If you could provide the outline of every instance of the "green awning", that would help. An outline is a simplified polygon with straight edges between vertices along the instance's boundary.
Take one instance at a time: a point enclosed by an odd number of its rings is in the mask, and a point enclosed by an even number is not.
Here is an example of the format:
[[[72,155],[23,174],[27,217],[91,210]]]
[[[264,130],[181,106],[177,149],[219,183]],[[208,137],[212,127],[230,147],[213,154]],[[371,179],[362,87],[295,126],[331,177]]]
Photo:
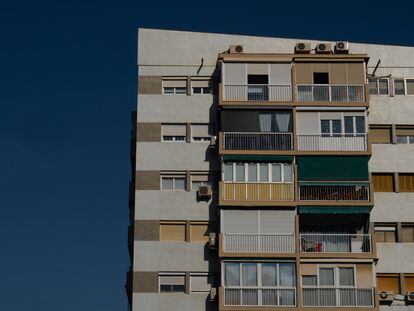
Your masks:
[[[339,206],[299,206],[298,209],[299,214],[369,214],[371,210],[371,207],[367,206],[351,206],[347,207]]]
[[[266,155],[245,155],[239,154],[237,155],[224,155],[223,158],[224,161],[227,162],[243,161],[243,162],[247,161],[260,162],[258,161],[265,162],[292,162],[293,160],[293,156],[286,156]]]
[[[358,181],[357,182],[351,181],[333,181],[331,182],[327,181],[323,182],[315,181],[307,181],[305,182],[299,181],[299,186],[320,186],[324,185],[331,186],[365,186],[369,185],[369,182],[368,181],[364,182]]]
[[[368,156],[301,156],[297,157],[298,167],[298,179],[301,181],[329,181],[333,180],[348,181],[369,181],[368,168]]]

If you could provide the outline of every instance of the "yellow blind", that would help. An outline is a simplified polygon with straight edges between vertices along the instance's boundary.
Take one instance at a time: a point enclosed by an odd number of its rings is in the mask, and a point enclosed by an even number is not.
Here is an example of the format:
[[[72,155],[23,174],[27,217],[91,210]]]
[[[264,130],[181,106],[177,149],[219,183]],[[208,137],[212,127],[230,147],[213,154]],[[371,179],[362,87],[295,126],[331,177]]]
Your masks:
[[[399,173],[399,179],[400,191],[403,192],[413,192],[414,190],[414,173]]]
[[[405,279],[405,287],[407,292],[413,292],[414,290],[414,276],[406,276]]]
[[[388,291],[396,293],[398,293],[400,292],[399,285],[399,280],[398,276],[378,276],[377,279],[378,286],[378,290],[379,292],[384,291]]]
[[[207,242],[209,237],[210,229],[210,227],[208,223],[203,223],[199,222],[201,223],[191,223],[190,228],[190,240],[196,242]]]
[[[393,192],[394,190],[393,174],[391,173],[373,173],[372,175],[372,179],[374,192]]]
[[[163,241],[185,241],[185,227],[186,227],[184,222],[174,223],[170,222],[172,223],[161,223],[160,226],[160,240]]]
[[[370,127],[369,132],[369,137],[371,142],[374,143],[391,143],[391,128],[389,127]]]

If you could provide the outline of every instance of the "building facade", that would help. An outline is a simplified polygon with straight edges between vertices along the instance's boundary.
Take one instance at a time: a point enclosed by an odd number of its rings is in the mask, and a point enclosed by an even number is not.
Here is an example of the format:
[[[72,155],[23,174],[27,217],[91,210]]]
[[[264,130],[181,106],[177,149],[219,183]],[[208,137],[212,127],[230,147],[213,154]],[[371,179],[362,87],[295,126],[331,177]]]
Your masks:
[[[408,47],[301,40],[144,29],[138,29],[138,107],[132,119],[130,201],[130,226],[128,232],[128,243],[131,261],[125,285],[131,310],[320,310],[414,310],[414,48]]]

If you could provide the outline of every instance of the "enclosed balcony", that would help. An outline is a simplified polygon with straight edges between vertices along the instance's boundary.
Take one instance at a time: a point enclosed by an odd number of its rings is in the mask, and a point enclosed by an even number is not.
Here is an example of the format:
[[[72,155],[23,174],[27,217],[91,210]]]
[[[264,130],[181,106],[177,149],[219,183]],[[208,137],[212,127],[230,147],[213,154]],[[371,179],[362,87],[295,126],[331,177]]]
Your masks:
[[[320,134],[313,135],[307,134],[301,134],[297,136],[298,142],[298,150],[309,151],[366,151],[368,148],[367,135],[365,134],[352,135],[344,134],[336,134],[332,135]]]
[[[370,186],[369,182],[362,183],[344,182],[339,182],[334,181],[330,182],[299,182],[299,194],[298,196],[300,201],[370,201]]]
[[[228,151],[248,152],[253,151],[268,153],[280,151],[288,151],[293,149],[292,118],[292,113],[288,110],[230,110],[221,110],[221,126],[220,130],[221,134],[220,147],[220,152],[225,153]]]
[[[296,86],[297,101],[306,102],[365,102],[365,87],[363,84],[359,85],[332,85],[304,84],[300,84]]]
[[[361,288],[339,287],[302,287],[303,307],[374,307],[374,288]]]

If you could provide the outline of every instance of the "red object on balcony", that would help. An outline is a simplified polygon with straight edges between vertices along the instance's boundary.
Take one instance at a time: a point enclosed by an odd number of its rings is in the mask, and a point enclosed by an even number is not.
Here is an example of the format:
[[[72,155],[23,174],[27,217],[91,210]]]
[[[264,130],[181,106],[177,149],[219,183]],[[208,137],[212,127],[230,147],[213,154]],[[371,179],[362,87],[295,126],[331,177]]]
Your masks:
[[[315,248],[316,252],[320,253],[318,252],[322,252],[322,243],[316,243],[316,244]]]

